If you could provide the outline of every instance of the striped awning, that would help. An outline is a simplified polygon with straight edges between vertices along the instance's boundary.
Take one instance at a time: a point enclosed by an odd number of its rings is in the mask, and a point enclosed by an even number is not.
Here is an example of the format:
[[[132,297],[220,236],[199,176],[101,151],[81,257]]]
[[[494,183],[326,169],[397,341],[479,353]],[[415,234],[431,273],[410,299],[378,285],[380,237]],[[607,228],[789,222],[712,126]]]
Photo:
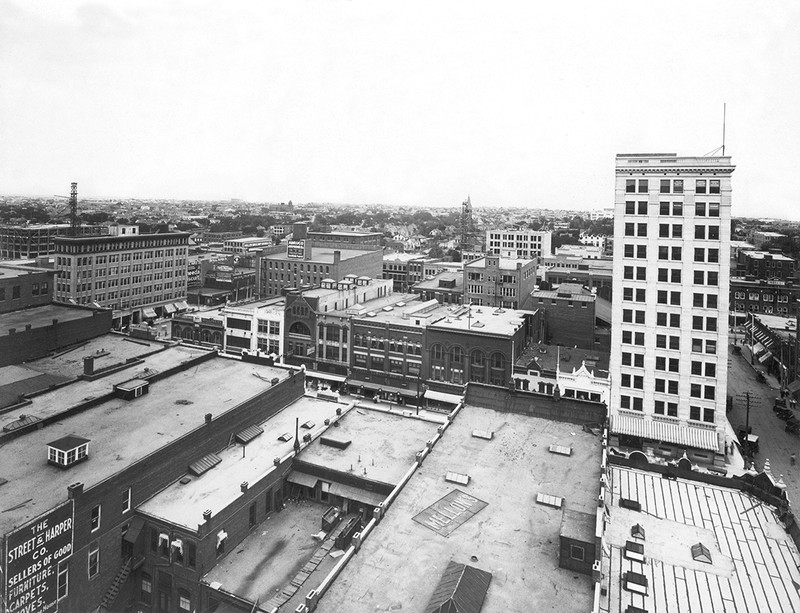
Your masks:
[[[176,312],[177,310],[175,306],[171,303],[163,304],[163,308],[166,313],[171,314]]]
[[[612,433],[638,437],[648,440],[659,441],[699,449],[718,451],[718,438],[716,430],[694,427],[690,425],[648,419],[641,417],[622,415],[616,415],[612,417],[611,429]]]
[[[145,317],[150,318],[155,318],[158,316],[153,308],[146,307],[144,308],[143,309],[143,313]]]
[[[763,364],[764,363],[772,357],[772,353],[769,351],[765,351],[763,354],[758,357],[758,361]]]

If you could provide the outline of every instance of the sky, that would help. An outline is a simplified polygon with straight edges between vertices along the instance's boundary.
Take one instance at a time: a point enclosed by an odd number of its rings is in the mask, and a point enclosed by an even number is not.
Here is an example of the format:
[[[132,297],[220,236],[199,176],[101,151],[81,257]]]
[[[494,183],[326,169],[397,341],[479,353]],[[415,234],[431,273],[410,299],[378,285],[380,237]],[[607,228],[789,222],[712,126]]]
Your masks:
[[[800,3],[788,1],[560,2],[304,1],[144,1],[0,0],[0,195],[66,195],[75,180],[82,198],[242,199],[257,202],[385,203],[400,206],[457,206],[469,195],[474,206],[592,209],[614,206],[614,157],[617,153],[666,152],[702,157],[723,144],[723,104],[726,108],[726,153],[733,161],[733,215],[800,219],[800,204],[789,188],[797,171],[797,146],[800,140]]]

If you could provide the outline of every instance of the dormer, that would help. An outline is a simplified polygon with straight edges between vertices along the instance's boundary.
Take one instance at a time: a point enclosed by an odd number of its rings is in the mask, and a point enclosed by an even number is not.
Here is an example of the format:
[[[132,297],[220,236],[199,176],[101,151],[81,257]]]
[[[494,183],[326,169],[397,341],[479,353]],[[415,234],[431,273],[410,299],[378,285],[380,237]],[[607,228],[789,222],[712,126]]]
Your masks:
[[[88,459],[88,444],[91,440],[73,435],[69,435],[51,442],[47,444],[48,452],[48,463],[66,469],[84,460]]]

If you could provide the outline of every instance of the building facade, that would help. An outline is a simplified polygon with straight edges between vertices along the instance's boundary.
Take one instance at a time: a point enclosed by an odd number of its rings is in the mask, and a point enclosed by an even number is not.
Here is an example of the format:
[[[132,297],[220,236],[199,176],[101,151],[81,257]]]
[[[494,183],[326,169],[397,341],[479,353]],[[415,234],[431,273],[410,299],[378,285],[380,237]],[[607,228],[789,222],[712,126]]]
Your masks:
[[[504,230],[486,230],[486,245],[487,253],[499,255],[510,258],[523,259],[533,259],[548,255],[552,252],[552,232],[517,229],[508,229]]]
[[[800,300],[800,286],[789,281],[756,279],[750,278],[732,277],[730,281],[730,304],[734,319],[743,320],[746,314],[751,313],[782,316],[796,316],[798,312],[798,300]]]
[[[267,355],[271,354],[277,357],[284,356],[283,332],[285,301],[284,297],[265,301],[226,307],[223,310],[225,333],[223,350],[228,353],[241,353],[245,350],[254,355],[262,354]]]
[[[679,157],[674,154],[620,154],[616,159],[614,279],[619,283],[612,300],[611,406],[612,431],[624,443],[634,446],[653,440],[719,453],[725,440],[728,342],[728,318],[730,254],[731,161],[729,157]]]
[[[92,304],[112,308],[117,325],[137,323],[146,318],[172,312],[185,305],[187,286],[188,233],[175,232],[156,234],[131,234],[86,238],[59,237],[55,239],[56,278],[54,301],[81,304]]]
[[[30,307],[48,304],[52,301],[53,293],[53,279],[55,272],[50,269],[20,263],[0,262],[0,314]]]
[[[595,308],[596,296],[589,290],[578,284],[564,283],[559,286],[557,290],[535,290],[532,294],[532,307],[542,311],[542,317],[544,324],[544,341],[550,344],[589,349],[595,347]]]
[[[775,279],[784,281],[794,279],[796,274],[796,261],[792,258],[784,255],[778,250],[768,252],[751,250],[739,250],[737,257],[737,273],[743,276],[751,276],[758,279]]]
[[[463,272],[464,280],[464,304],[470,304],[515,309],[527,309],[531,302],[530,295],[536,284],[536,260],[528,259],[510,259],[495,255],[489,255],[484,258],[465,264]]]

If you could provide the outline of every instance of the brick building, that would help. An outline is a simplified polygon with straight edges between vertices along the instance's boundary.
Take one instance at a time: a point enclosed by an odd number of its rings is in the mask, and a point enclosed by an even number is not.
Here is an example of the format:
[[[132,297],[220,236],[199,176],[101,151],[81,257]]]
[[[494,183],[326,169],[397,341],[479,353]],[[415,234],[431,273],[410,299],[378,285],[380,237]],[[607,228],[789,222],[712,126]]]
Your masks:
[[[792,258],[784,255],[778,250],[773,250],[769,252],[750,250],[740,250],[737,255],[737,274],[744,276],[751,276],[758,279],[773,279],[786,281],[796,277],[796,261]]]
[[[515,309],[524,309],[530,306],[530,294],[536,286],[536,261],[531,259],[508,259],[495,254],[464,264],[464,304]]]
[[[555,290],[535,290],[532,294],[532,306],[542,312],[542,319],[544,327],[544,341],[550,344],[590,349],[595,347],[595,308],[596,296],[585,287],[574,283],[563,283]]]
[[[72,232],[70,224],[33,224],[24,226],[6,225],[0,226],[0,259],[27,259],[55,253],[55,238],[69,236]],[[79,237],[88,236],[99,236],[108,234],[108,226],[78,226],[75,231]]]
[[[53,280],[56,272],[52,269],[36,266],[30,262],[0,262],[0,314],[25,308],[49,304],[52,300],[53,294]]]

